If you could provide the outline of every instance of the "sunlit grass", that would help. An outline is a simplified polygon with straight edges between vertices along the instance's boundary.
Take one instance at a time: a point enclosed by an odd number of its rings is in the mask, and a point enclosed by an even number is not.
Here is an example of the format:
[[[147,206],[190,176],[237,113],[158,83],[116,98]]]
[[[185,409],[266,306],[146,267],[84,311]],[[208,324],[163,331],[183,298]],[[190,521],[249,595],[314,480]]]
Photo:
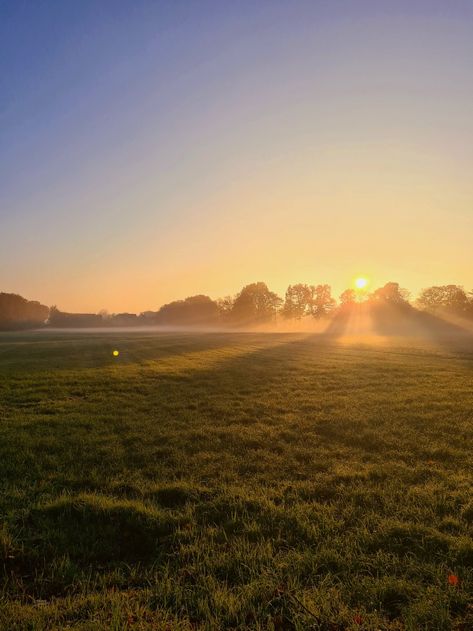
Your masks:
[[[1,335],[0,340],[0,513],[1,629],[52,629],[56,628],[115,629],[460,629],[472,624],[473,509],[471,460],[473,392],[471,388],[473,347],[438,340],[435,346],[399,339],[345,337],[338,340],[319,335],[271,334],[156,335],[152,334],[62,334]]]

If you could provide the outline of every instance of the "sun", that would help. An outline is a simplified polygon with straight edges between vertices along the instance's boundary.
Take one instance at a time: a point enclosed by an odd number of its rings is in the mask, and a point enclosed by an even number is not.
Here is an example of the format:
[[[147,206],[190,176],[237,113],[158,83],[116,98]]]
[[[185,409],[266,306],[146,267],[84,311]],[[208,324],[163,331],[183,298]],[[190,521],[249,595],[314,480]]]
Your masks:
[[[368,284],[368,280],[364,277],[357,277],[355,281],[355,285],[357,289],[362,290],[366,288]]]

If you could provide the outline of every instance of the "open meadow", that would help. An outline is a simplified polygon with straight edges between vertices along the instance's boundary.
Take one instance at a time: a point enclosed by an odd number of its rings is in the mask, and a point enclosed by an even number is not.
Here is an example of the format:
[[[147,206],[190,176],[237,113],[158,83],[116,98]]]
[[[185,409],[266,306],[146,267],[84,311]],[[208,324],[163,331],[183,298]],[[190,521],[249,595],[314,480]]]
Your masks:
[[[286,631],[314,629],[473,630],[473,338],[437,339],[380,338],[346,339],[306,333],[256,333],[50,332],[0,333],[0,629],[7,631],[26,629],[139,630],[244,629]]]

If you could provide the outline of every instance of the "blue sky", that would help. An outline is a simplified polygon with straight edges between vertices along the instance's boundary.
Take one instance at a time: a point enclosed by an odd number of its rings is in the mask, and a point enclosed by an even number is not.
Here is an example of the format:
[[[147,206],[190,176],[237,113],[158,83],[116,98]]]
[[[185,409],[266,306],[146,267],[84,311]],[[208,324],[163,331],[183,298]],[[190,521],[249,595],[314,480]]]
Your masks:
[[[360,273],[369,276],[374,284],[395,280],[415,291],[428,284],[452,282],[473,286],[472,210],[473,122],[473,9],[470,1],[368,2],[336,2],[0,2],[0,288],[73,310],[143,310],[192,293],[208,293],[214,297],[236,292],[244,283],[263,279],[281,294],[289,282],[330,282],[339,293]]]

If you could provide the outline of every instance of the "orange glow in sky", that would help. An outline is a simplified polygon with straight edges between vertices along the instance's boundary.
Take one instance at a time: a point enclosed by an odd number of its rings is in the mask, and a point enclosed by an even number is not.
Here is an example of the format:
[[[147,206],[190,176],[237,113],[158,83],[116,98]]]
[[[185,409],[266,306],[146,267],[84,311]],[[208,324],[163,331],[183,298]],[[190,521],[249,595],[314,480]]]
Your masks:
[[[245,284],[261,280],[283,297],[289,283],[330,284],[335,297],[352,284],[357,270],[367,270],[372,290],[392,280],[416,295],[424,286],[457,283],[469,290],[473,284],[473,201],[472,102],[473,16],[465,3],[444,3],[438,11],[431,2],[347,3],[217,3],[211,8],[197,3],[125,3],[116,15],[86,3],[68,5],[48,20],[34,2],[26,13],[13,2],[7,23],[0,30],[5,62],[2,77],[2,123],[4,155],[0,157],[0,291],[13,292],[68,311],[143,311],[200,292],[215,298],[237,293]],[[366,277],[358,277],[354,287],[363,291]]]

